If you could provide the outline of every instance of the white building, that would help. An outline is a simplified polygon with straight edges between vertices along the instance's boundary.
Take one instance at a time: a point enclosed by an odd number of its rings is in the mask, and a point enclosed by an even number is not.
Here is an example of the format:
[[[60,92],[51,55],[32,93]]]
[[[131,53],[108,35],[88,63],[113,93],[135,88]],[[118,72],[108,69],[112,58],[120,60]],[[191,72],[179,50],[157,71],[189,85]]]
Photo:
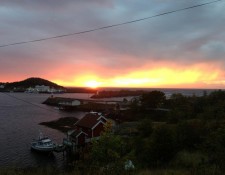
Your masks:
[[[52,88],[48,86],[42,85],[37,85],[34,87],[30,87],[26,89],[26,92],[31,93],[60,93],[64,92],[63,90],[59,89]]]
[[[64,106],[78,106],[82,103],[78,100],[74,99],[65,99],[67,98],[63,99],[60,103],[59,101],[59,105]]]
[[[49,86],[41,85],[36,85],[34,89],[39,92],[50,92],[50,87]]]

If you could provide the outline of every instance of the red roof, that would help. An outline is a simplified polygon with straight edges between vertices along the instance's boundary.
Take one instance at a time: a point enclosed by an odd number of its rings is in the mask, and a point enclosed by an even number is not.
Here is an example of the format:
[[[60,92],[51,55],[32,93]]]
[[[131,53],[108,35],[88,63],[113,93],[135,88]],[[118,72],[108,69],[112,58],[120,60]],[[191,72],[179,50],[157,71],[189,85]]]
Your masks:
[[[80,130],[74,130],[71,134],[70,136],[74,138],[78,137],[79,135],[83,133],[83,134],[87,135],[87,134]]]
[[[92,128],[100,121],[102,121],[103,123],[106,121],[104,119],[103,121],[101,119],[102,117],[100,115],[91,113],[89,113],[87,114],[81,119],[74,124],[77,126],[88,128],[92,129],[90,128]]]

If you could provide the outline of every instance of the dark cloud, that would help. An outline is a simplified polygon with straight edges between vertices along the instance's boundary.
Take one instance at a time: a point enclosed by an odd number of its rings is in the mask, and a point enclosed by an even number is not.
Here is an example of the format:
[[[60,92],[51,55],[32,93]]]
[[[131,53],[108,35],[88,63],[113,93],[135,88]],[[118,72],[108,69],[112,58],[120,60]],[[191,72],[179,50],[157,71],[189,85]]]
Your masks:
[[[206,44],[201,47],[201,50],[206,57],[206,58],[213,59],[224,59],[225,53],[225,41],[211,41],[211,42]]]
[[[140,67],[151,62],[158,62],[162,61],[175,62],[181,65],[190,65],[203,62],[225,62],[223,59],[225,50],[225,26],[224,21],[225,17],[224,12],[225,2],[220,2],[214,4],[171,14],[127,25],[75,36],[71,36],[42,42],[4,48],[0,48],[0,69],[7,73],[7,67],[13,67],[17,70],[31,71],[34,74],[42,71],[47,74],[52,69],[60,69],[60,62],[66,65],[71,65],[75,67],[80,63],[88,62],[113,70],[125,72],[136,67]],[[118,1],[120,0],[94,0],[90,1],[84,0],[66,0],[62,1],[48,0],[20,0],[16,1],[8,0],[2,0],[0,6],[0,24],[1,22],[0,34],[1,38],[0,45],[11,43],[36,39],[77,32],[91,29],[154,15],[172,10],[183,8],[201,3],[194,0],[146,0],[142,1],[130,0]],[[33,66],[25,66],[35,64],[35,69],[32,69]],[[18,62],[21,64],[14,64]]]

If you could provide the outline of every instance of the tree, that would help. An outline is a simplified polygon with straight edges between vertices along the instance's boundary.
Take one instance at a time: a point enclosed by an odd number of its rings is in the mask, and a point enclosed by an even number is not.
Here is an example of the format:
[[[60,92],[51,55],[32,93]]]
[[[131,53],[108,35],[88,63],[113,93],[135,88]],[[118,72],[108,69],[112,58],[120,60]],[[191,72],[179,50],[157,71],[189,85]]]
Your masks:
[[[206,142],[204,146],[205,146],[207,154],[208,154],[210,161],[220,167],[220,169],[221,169],[225,170],[225,163],[224,165],[225,159],[225,127],[221,128],[218,128],[217,130],[210,134],[210,136],[208,137]]]
[[[159,126],[153,130],[152,134],[147,136],[142,134],[138,137],[136,139],[135,144],[136,146],[135,151],[136,157],[139,163],[144,166],[151,167],[155,167],[160,166],[167,163],[174,157],[177,152],[176,136],[175,135],[174,129],[170,126],[166,125],[161,125],[163,126]]]
[[[151,160],[153,164],[157,163],[157,165],[159,165],[167,163],[174,157],[178,150],[177,149],[176,138],[174,130],[171,126],[166,125],[162,125],[164,126],[161,126],[156,129],[155,130],[152,135],[152,139],[150,147],[150,154]]]
[[[129,101],[125,98],[123,98],[123,103],[127,103]]]
[[[181,122],[177,125],[176,129],[177,137],[177,141],[180,148],[181,149],[194,150],[203,142],[204,132],[204,127],[203,123],[199,120],[198,119],[194,119],[192,120]]]
[[[143,119],[138,126],[138,129],[141,137],[147,137],[151,136],[153,130],[152,125],[152,124],[151,120],[147,119]]]
[[[133,98],[131,101],[130,106],[130,108],[133,112],[137,112],[139,109],[139,100],[137,98]]]
[[[91,159],[94,165],[101,167],[104,167],[113,166],[121,160],[121,155],[123,147],[123,142],[120,136],[113,135],[113,134],[111,131],[111,124],[109,123],[107,123],[104,129],[104,132],[103,132],[98,140],[94,140],[93,143],[91,151]]]
[[[152,91],[148,93],[144,93],[141,97],[140,99],[141,101],[142,107],[145,108],[156,108],[161,107],[164,102],[165,102],[166,98],[165,94],[163,92],[159,91]]]

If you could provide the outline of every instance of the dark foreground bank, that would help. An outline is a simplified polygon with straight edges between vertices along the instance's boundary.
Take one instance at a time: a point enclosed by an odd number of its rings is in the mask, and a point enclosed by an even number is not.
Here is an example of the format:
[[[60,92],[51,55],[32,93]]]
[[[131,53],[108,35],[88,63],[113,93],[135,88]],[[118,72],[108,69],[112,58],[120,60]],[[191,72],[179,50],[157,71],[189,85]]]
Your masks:
[[[0,169],[0,174],[3,175],[85,175],[112,175],[116,175],[117,173],[116,171],[110,170],[96,170],[96,168],[81,167],[77,167],[75,170],[71,171],[62,171],[52,168],[46,168],[44,169],[40,168],[20,169]],[[212,171],[208,173],[204,173],[208,171],[207,170],[201,171],[203,172],[181,169],[159,169],[155,170],[145,169],[138,169],[140,170],[128,171],[124,171],[120,172],[124,175],[204,175],[212,173],[217,175],[221,175],[223,174],[218,172],[216,173]]]

